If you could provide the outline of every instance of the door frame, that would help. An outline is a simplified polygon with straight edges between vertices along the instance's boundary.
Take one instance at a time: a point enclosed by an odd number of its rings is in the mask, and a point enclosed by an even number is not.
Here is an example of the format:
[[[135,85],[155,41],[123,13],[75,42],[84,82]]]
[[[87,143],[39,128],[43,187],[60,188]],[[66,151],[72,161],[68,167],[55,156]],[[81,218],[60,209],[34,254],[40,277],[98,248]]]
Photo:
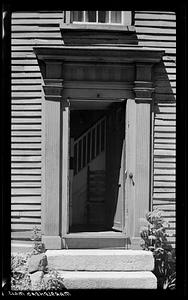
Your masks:
[[[62,164],[62,190],[66,191],[67,198],[63,192],[62,211],[62,219],[61,223],[62,229],[62,242],[63,248],[69,249],[70,248],[119,248],[123,248],[123,249],[128,247],[129,239],[126,234],[125,227],[125,213],[123,213],[123,209],[125,206],[125,183],[126,179],[123,175],[123,188],[122,211],[122,225],[123,227],[122,232],[101,232],[79,232],[75,233],[69,232],[70,213],[71,189],[70,191],[71,183],[71,172],[69,163],[71,154],[70,151],[70,143],[71,139],[70,132],[70,110],[72,102],[76,101],[76,99],[72,100],[67,100],[70,102],[63,109],[61,113],[62,119],[62,137],[63,135],[62,144],[62,161],[65,161]],[[113,99],[109,100],[110,104],[117,103],[124,103],[127,101],[124,99],[111,100]],[[125,142],[123,148],[123,168],[122,172],[125,173]],[[95,101],[95,100],[89,98],[82,101],[86,102]],[[127,114],[126,113],[126,108],[124,105],[123,113]],[[63,123],[66,122],[66,124]]]
[[[68,160],[65,158],[68,153],[68,138],[62,139],[62,130],[68,137],[67,114],[70,98],[72,102],[79,95],[82,101],[90,100],[101,101],[114,101],[122,99],[127,99],[126,136],[126,164],[128,176],[126,182],[126,191],[127,199],[125,208],[127,231],[120,236],[108,236],[101,247],[105,247],[107,240],[114,243],[113,247],[118,247],[122,240],[125,246],[126,237],[131,239],[131,248],[139,247],[138,240],[140,241],[139,229],[141,222],[149,208],[150,197],[151,143],[151,121],[152,95],[154,91],[152,79],[152,69],[154,64],[159,63],[164,51],[143,49],[135,47],[129,48],[87,46],[79,47],[64,46],[59,48],[47,47],[35,47],[34,51],[38,59],[44,81],[43,108],[43,127],[42,132],[43,140],[42,161],[42,239],[47,249],[55,249],[80,247],[88,247],[88,240],[93,240],[93,247],[98,248],[103,240],[98,241],[96,236],[86,236],[77,238],[72,234],[67,235],[68,195]],[[108,67],[105,75],[107,79],[103,82],[89,81],[81,79],[81,72],[77,81],[73,81],[63,82],[63,74],[65,77],[72,74],[72,70],[79,66],[74,63],[78,62],[86,67],[91,61],[95,61],[99,64],[103,64]],[[123,72],[123,81],[119,82],[115,81],[113,83],[108,80],[109,69],[114,67],[116,68],[117,76]],[[134,187],[129,173],[133,173],[135,183]],[[67,62],[66,73],[63,73],[66,61]],[[123,70],[119,73],[118,68]],[[73,68],[69,73],[69,69]]]

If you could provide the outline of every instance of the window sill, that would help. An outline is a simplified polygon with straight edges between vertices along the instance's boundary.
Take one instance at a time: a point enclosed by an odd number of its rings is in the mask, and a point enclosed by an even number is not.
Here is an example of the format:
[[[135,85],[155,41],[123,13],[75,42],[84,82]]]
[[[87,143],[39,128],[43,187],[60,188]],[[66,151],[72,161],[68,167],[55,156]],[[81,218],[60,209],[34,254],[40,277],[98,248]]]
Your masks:
[[[65,23],[61,22],[63,23],[60,23],[60,29],[64,31],[68,30],[81,31],[89,30],[90,31],[106,31],[127,32],[125,31],[131,32],[135,32],[135,27],[131,25],[120,25],[102,24],[90,24],[68,23],[70,24]]]

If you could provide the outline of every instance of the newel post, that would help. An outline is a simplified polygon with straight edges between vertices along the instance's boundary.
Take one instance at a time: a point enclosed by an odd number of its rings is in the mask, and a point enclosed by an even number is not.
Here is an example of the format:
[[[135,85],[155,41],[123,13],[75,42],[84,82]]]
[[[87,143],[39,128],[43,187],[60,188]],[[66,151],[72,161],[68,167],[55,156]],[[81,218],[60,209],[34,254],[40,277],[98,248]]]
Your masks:
[[[134,188],[134,225],[133,240],[137,241],[140,237],[140,228],[142,224],[142,221],[146,213],[149,209],[150,198],[151,178],[151,135],[152,131],[151,124],[151,114],[152,94],[154,91],[152,80],[152,64],[148,63],[136,63],[136,76],[133,89],[135,94],[135,158],[134,166],[135,170],[134,179],[135,183]]]

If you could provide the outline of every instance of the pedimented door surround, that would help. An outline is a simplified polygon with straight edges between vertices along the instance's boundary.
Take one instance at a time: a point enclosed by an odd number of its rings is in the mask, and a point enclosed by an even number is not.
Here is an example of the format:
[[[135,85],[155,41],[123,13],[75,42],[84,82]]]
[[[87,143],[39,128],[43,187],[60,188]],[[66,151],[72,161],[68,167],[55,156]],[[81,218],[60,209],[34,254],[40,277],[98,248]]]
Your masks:
[[[89,103],[115,102],[126,101],[126,162],[127,178],[125,184],[125,229],[120,239],[131,237],[131,249],[139,238],[141,220],[149,209],[151,180],[151,112],[154,89],[152,79],[152,70],[154,65],[160,62],[165,51],[149,50],[137,46],[133,47],[63,46],[59,47],[34,47],[34,51],[38,59],[44,81],[43,121],[42,184],[42,238],[47,249],[75,248],[78,241],[73,235],[68,233],[68,203],[69,199],[68,176],[68,143],[69,133],[68,122],[70,106],[85,101],[92,101]]]

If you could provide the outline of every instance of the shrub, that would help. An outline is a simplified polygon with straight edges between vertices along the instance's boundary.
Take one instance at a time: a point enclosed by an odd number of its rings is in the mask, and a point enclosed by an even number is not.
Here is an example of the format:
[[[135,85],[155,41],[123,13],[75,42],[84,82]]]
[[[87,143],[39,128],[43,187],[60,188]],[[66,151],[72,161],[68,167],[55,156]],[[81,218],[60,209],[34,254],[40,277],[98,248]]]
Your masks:
[[[50,270],[47,272],[47,276],[44,277],[42,281],[42,285],[41,286],[42,290],[55,290],[57,291],[65,289],[62,278],[58,272],[59,271],[52,270]]]
[[[31,286],[30,276],[29,275],[27,269],[28,271],[28,265],[27,267],[28,258],[32,255],[29,253],[25,255],[23,254],[11,255],[11,290],[17,291],[30,290]]]
[[[37,226],[36,225],[33,229],[32,239],[34,242],[33,250],[30,252],[25,254],[25,256],[22,252],[21,254],[11,255],[11,290],[16,291],[22,291],[26,290],[28,291],[32,290],[32,287],[29,273],[28,272],[28,259],[33,255],[34,255],[45,252],[45,248],[43,243],[41,241],[41,233]],[[63,280],[57,271],[53,270],[48,270],[48,268],[46,268],[45,273],[40,286],[40,290],[56,290],[56,291],[65,289],[64,285],[63,284]]]
[[[144,250],[148,250],[152,251],[154,257],[155,263],[154,270],[153,272],[157,278],[158,288],[169,289],[175,289],[176,281],[176,269],[175,271],[176,264],[176,260],[175,251],[170,244],[167,239],[166,228],[168,225],[161,216],[161,211],[157,209],[152,212],[149,212],[146,214],[147,226],[143,227],[140,233],[141,237],[144,242],[140,245]]]
[[[33,254],[44,253],[45,251],[45,247],[41,240],[41,232],[37,226],[36,225],[33,229],[33,233],[31,239],[32,240],[34,241],[34,245]]]

